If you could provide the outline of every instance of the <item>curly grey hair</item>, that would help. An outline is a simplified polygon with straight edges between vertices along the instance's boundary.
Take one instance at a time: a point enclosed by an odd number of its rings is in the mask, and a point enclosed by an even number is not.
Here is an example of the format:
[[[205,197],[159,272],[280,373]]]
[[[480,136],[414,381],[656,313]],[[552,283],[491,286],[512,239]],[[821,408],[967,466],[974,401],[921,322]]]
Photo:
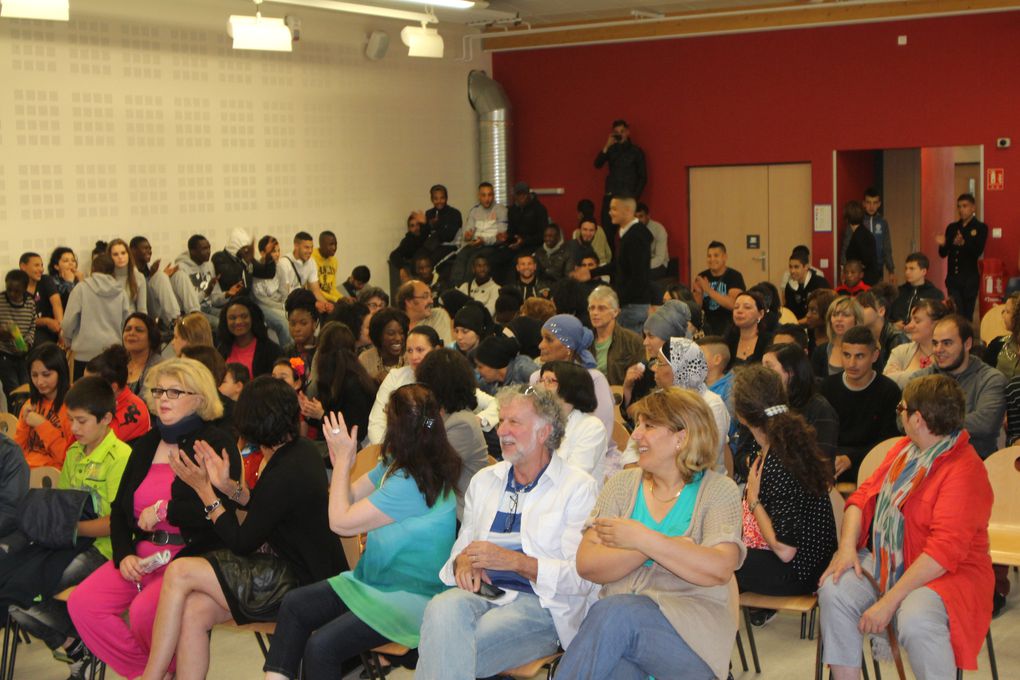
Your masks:
[[[557,394],[543,387],[524,385],[513,385],[502,388],[497,395],[497,400],[500,408],[512,401],[519,398],[529,400],[538,417],[551,427],[551,431],[546,441],[546,446],[551,453],[559,448],[565,433],[566,421],[564,403]]]

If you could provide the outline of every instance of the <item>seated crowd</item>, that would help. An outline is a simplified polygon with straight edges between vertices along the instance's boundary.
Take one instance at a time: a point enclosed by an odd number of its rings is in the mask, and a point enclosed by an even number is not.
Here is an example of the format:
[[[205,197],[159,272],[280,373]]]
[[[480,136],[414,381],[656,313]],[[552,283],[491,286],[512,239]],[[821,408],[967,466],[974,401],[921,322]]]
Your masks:
[[[727,264],[726,244],[713,240],[691,288],[666,278],[665,232],[633,198],[613,196],[605,232],[590,200],[580,203],[577,230],[567,239],[526,184],[518,183],[510,210],[495,201],[492,185],[484,182],[466,219],[449,204],[445,186],[431,187],[431,210],[412,213],[390,263],[400,282],[391,298],[361,265],[340,282],[336,234],[298,232],[290,242],[235,229],[220,252],[199,234],[171,264],[162,267],[145,236],[97,244],[84,275],[70,248],[22,255],[0,298],[0,375],[5,409],[18,418],[10,437],[0,434],[0,521],[6,553],[0,559],[4,610],[80,676],[92,656],[127,678],[204,678],[210,665],[210,630],[221,623],[276,622],[264,667],[266,679],[341,678],[371,649],[392,641],[412,650],[389,661],[414,668],[417,678],[472,680],[562,652],[556,678],[726,678],[735,634],[738,591],[775,595],[820,594],[825,661],[839,680],[859,674],[862,634],[882,632],[892,621],[918,678],[951,678],[953,668],[973,669],[991,618],[1003,605],[1010,583],[987,555],[992,493],[981,460],[994,452],[1005,421],[1010,443],[1020,437],[1020,320],[1014,295],[1005,306],[1007,334],[980,351],[972,325],[925,277],[929,260],[919,252],[906,258],[907,282],[895,290],[849,257],[836,290],[812,266],[807,247],[794,248],[783,292],[766,280],[751,286]],[[71,522],[73,549],[45,549],[32,542],[22,508],[85,489],[93,500]],[[30,468],[56,468],[60,476],[47,500],[27,495]],[[857,481],[868,452],[888,438],[898,438],[874,472]],[[832,506],[837,482],[849,485],[845,517],[838,528]],[[353,569],[338,537],[358,537],[359,553]],[[777,612],[754,610],[753,625],[765,625]],[[846,208],[847,221],[860,220],[860,204]],[[67,603],[53,596],[74,586]]]

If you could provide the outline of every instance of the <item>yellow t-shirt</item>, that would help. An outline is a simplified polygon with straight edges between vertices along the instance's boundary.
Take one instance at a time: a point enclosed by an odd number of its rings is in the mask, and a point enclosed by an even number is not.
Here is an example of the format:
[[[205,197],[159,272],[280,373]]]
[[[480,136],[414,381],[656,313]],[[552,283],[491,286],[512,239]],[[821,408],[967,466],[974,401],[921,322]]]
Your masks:
[[[342,291],[336,286],[336,276],[338,268],[338,261],[335,255],[329,258],[324,258],[317,247],[312,252],[312,257],[317,267],[319,287],[324,297],[331,302],[337,302],[343,295]]]

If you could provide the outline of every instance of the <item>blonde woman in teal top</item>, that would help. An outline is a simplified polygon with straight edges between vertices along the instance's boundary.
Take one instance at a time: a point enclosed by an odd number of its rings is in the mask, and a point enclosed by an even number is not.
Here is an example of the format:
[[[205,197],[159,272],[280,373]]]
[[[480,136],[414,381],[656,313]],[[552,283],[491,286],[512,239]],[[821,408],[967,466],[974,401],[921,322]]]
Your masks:
[[[437,576],[447,559],[455,539],[456,487],[462,461],[447,440],[439,403],[424,385],[410,384],[393,391],[387,407],[387,427],[379,464],[367,475],[352,484],[350,477],[357,451],[358,434],[356,425],[349,433],[342,414],[334,413],[323,419],[323,431],[334,469],[331,485],[329,515],[332,530],[343,537],[367,532],[366,548],[356,567],[322,582],[290,591],[283,601],[265,667],[266,680],[297,679],[300,666],[307,680],[335,679],[344,661],[390,641],[417,648],[423,613],[431,597],[446,589]]]

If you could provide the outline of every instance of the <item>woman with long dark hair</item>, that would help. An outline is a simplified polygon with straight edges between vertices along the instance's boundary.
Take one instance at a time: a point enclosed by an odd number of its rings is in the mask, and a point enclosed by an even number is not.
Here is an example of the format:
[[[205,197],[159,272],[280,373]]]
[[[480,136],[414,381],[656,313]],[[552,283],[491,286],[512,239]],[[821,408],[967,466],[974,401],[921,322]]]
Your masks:
[[[233,362],[240,363],[249,369],[251,376],[255,377],[271,373],[273,363],[282,353],[281,348],[269,338],[262,310],[254,301],[244,295],[232,298],[222,309],[217,330],[217,348],[228,363]]]
[[[29,382],[30,394],[29,399],[22,407],[13,439],[21,448],[30,467],[48,466],[61,468],[72,436],[66,408],[62,402],[70,386],[70,377],[66,355],[55,344],[45,343],[34,348],[28,353],[26,360],[30,378]]]
[[[782,380],[774,371],[759,365],[743,367],[734,378],[733,403],[737,419],[749,429],[761,448],[761,453],[749,468],[744,503],[744,540],[749,549],[743,566],[735,573],[740,590],[773,595],[812,594],[837,545],[835,521],[828,492],[832,477],[831,464],[820,453],[815,442],[815,433],[802,417],[789,409]],[[769,609],[752,613],[752,623],[762,625],[775,613]]]
[[[567,419],[564,435],[556,453],[568,463],[590,474],[600,489],[606,476],[605,459],[608,448],[608,433],[604,425],[593,413],[597,406],[594,384],[590,373],[580,365],[566,361],[551,361],[541,366],[539,383],[563,399]]]
[[[339,542],[330,530],[328,507],[330,499],[322,457],[312,442],[298,436],[299,408],[293,388],[267,375],[253,379],[240,394],[234,419],[242,437],[262,452],[263,462],[257,486],[250,490],[225,450],[217,451],[204,441],[195,442],[195,460],[180,452],[167,458],[175,475],[194,490],[203,506],[204,515],[224,547],[199,556],[174,559],[165,571],[144,680],[163,680],[176,653],[177,678],[205,678],[209,663],[209,633],[213,626],[233,619],[237,624],[276,620],[282,598],[289,590],[323,580],[347,568]],[[242,522],[238,517],[235,506],[246,512]],[[342,462],[348,470],[353,459]]]
[[[324,422],[323,432],[334,467],[329,504],[330,528],[344,537],[367,532],[366,547],[355,569],[288,593],[280,610],[276,630],[264,667],[267,680],[289,680],[300,676],[313,680],[335,679],[343,662],[389,641],[416,648],[425,607],[433,596],[447,589],[437,577],[454,543],[457,485],[462,462],[447,439],[440,403],[423,385],[406,385],[393,392],[388,402],[388,424],[378,465],[369,473],[353,483],[349,476],[357,455],[357,429],[349,430],[341,414],[333,413]]]
[[[783,344],[767,347],[761,364],[776,372],[782,379],[787,391],[789,405],[793,411],[800,414],[816,431],[818,448],[825,457],[834,460],[837,453],[837,445],[839,430],[839,416],[829,403],[816,389],[814,373],[809,360],[800,346],[793,344]]]
[[[83,280],[83,274],[78,268],[78,260],[73,250],[65,246],[59,246],[51,252],[47,273],[51,278],[60,296],[62,309],[66,309],[68,300],[72,289]]]
[[[368,418],[378,389],[355,355],[355,339],[349,328],[340,322],[330,321],[325,324],[320,334],[314,361],[314,381],[309,387],[307,397],[299,391],[298,396],[301,412],[308,424],[309,436],[317,439],[325,414],[334,411],[341,412],[350,427],[357,426],[359,432],[367,431]]]
[[[733,323],[726,332],[725,338],[731,354],[731,367],[740,365],[760,362],[764,350],[771,342],[771,337],[765,326],[765,318],[768,311],[764,297],[757,291],[748,290],[740,293],[734,301],[732,312]]]
[[[135,395],[142,395],[146,374],[153,366],[161,362],[163,358],[160,352],[160,335],[155,320],[143,312],[136,312],[129,315],[125,321],[122,330],[122,343],[129,356],[127,386]]]

